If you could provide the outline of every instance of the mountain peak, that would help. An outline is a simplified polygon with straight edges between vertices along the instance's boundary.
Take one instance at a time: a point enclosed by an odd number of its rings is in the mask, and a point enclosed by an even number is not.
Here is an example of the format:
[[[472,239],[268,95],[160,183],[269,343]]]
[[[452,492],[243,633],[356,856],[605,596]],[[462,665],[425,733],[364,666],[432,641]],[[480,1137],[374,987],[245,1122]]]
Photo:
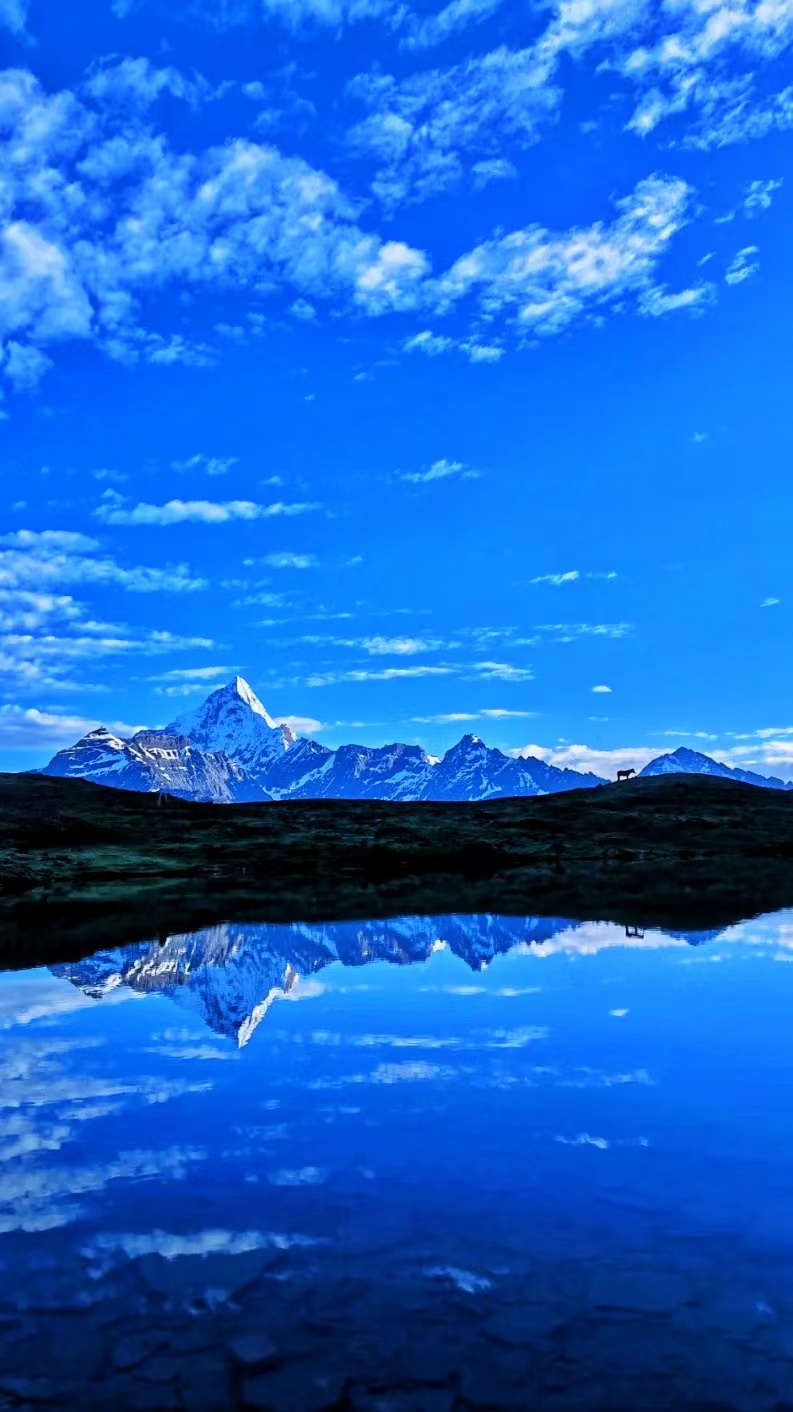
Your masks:
[[[241,676],[235,676],[228,683],[213,690],[204,702],[166,727],[166,733],[185,737],[204,751],[224,754],[243,767],[250,777],[258,779],[267,768],[294,744],[295,738],[289,728],[274,721],[248,683]]]
[[[257,715],[264,719],[271,729],[276,729],[277,725],[247,681],[242,677],[237,675],[224,686],[218,688],[210,696],[210,701],[213,697],[235,699],[241,702]]]
[[[682,762],[691,763],[700,763],[704,761],[712,763],[711,758],[703,753],[692,749],[686,746],[681,746],[672,751],[669,758]]]

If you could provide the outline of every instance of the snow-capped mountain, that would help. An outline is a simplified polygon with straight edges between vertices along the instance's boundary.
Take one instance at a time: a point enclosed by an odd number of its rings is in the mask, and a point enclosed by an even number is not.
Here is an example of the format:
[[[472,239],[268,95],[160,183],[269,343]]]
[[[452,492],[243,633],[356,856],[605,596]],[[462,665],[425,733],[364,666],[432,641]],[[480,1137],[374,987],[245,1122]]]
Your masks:
[[[275,765],[267,775],[266,787],[275,798],[299,798],[380,799],[402,801],[420,800],[426,797],[433,761],[420,746],[395,744],[377,748],[354,745],[343,746],[334,751],[312,740],[300,739],[286,758]]]
[[[258,779],[295,744],[295,737],[287,726],[276,724],[246,681],[238,676],[225,686],[218,688],[196,709],[180,717],[166,729],[169,733],[186,737],[203,751],[225,754],[243,768],[250,778]]]
[[[487,747],[479,737],[468,734],[452,747],[427,776],[428,786],[424,798],[441,801],[481,800],[491,798],[537,795],[599,785],[605,782],[594,774],[584,774],[551,766],[535,757],[513,758],[496,749]]]
[[[250,781],[240,765],[223,753],[202,751],[184,736],[162,731],[142,731],[129,740],[121,739],[103,727],[91,732],[74,745],[59,752],[41,773],[55,776],[86,779],[116,788],[140,792],[166,792],[188,799],[219,802],[248,802],[266,797],[259,786]]]
[[[547,793],[602,784],[598,776],[559,769],[533,757],[513,759],[469,734],[438,761],[419,746],[397,743],[381,747],[345,745],[333,750],[307,737],[296,740],[289,728],[275,723],[244,679],[239,677],[212,692],[203,705],[179,718],[163,731],[145,731],[126,741],[101,728],[55,756],[41,773],[81,778],[123,789],[172,792],[188,798],[221,802],[306,798],[461,801]]]
[[[793,789],[793,782],[787,782],[775,777],[767,777],[754,772],[728,766],[715,760],[703,753],[692,750],[686,747],[681,747],[672,752],[663,754],[650,761],[640,772],[640,776],[649,777],[675,773],[686,773],[719,777],[773,789],[788,790]]]
[[[607,782],[594,774],[561,769],[535,757],[513,757],[488,746],[476,735],[466,735],[438,761],[419,746],[399,743],[376,747],[348,744],[333,750],[310,738],[296,739],[289,727],[274,721],[245,680],[238,677],[213,691],[201,705],[162,730],[142,731],[127,741],[101,727],[60,753],[42,770],[44,774],[81,778],[123,789],[170,792],[186,798],[224,803],[316,798],[409,801],[469,801],[537,795],[596,786]],[[640,773],[644,778],[673,772],[718,776],[775,789],[793,790],[793,783],[721,764],[704,754],[682,747],[651,760]]]

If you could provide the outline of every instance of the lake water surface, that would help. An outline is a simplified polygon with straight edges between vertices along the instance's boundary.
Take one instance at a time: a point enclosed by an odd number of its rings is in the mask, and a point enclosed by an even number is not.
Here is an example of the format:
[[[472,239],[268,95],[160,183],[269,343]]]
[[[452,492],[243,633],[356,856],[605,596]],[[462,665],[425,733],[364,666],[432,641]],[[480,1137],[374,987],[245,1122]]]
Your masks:
[[[78,963],[0,975],[0,1407],[352,1409],[392,1412],[503,1408],[793,1408],[793,965],[793,913],[716,932],[673,934],[538,918],[420,917],[365,924],[229,926],[103,952]]]

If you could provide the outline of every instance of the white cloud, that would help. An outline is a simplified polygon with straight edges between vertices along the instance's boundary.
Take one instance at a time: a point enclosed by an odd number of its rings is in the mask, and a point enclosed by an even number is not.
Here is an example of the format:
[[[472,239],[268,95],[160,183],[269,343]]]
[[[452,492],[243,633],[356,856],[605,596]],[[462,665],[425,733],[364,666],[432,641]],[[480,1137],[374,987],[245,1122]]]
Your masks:
[[[778,606],[781,600],[777,597],[769,596],[761,602],[761,607],[765,608],[767,607]]]
[[[172,565],[164,569],[142,566],[124,567],[109,557],[96,552],[98,545],[86,536],[56,531],[33,532],[22,530],[0,542],[9,546],[0,549],[0,589],[29,591],[48,591],[51,587],[75,584],[114,585],[131,592],[194,592],[206,587],[205,581],[193,575],[186,565]]]
[[[98,541],[79,532],[56,530],[32,531],[25,528],[0,536],[0,545],[24,549],[41,548],[91,552],[99,548]]]
[[[479,719],[479,713],[452,712],[438,714],[427,716],[420,716],[411,718],[411,724],[455,724],[471,722]]]
[[[668,314],[686,311],[695,315],[704,311],[705,307],[713,302],[715,297],[715,288],[712,284],[706,283],[671,293],[661,286],[650,286],[640,297],[638,307],[641,314],[648,317],[662,317]]]
[[[220,678],[227,678],[231,673],[227,666],[204,666],[181,669],[173,669],[159,674],[150,680],[160,682],[164,681],[183,682],[194,682],[198,684]]]
[[[639,313],[647,313],[640,300],[654,287],[656,267],[673,237],[688,221],[691,190],[681,179],[656,175],[640,181],[631,195],[616,202],[617,216],[610,225],[601,223],[556,235],[536,225],[488,240],[456,261],[433,286],[439,307],[449,307],[475,296],[488,317],[506,316],[520,337],[556,334],[581,318],[590,317],[613,305],[622,307],[632,296]]]
[[[285,725],[292,731],[295,736],[313,736],[327,729],[327,724],[310,716],[292,715],[278,716],[273,718],[278,725]]]
[[[438,650],[444,646],[443,642],[433,639],[428,639],[405,637],[395,637],[375,636],[368,638],[362,639],[360,644],[370,655],[389,655],[408,656]]]
[[[534,679],[534,673],[532,669],[519,667],[506,663],[495,661],[481,661],[473,664],[473,670],[480,676],[486,679],[509,681],[527,681]]]
[[[35,749],[72,743],[100,725],[101,721],[77,715],[43,711],[11,704],[0,706],[0,749]],[[109,728],[116,734],[125,737],[133,735],[141,727],[115,721]]]
[[[596,694],[609,694],[612,692],[612,688],[607,685],[594,685],[591,691]]]
[[[403,344],[403,350],[407,352],[421,352],[426,356],[433,357],[438,356],[456,346],[454,340],[446,336],[437,335],[428,330],[424,330],[406,339]]]
[[[435,334],[428,330],[424,330],[405,340],[402,346],[404,352],[419,352],[429,357],[436,357],[450,351],[462,352],[472,364],[493,363],[500,361],[504,351],[501,347],[493,343],[482,343],[473,338],[455,339],[447,336]]]
[[[106,492],[106,497],[93,514],[104,523],[114,525],[159,526],[164,527],[187,522],[216,525],[237,521],[252,521],[271,517],[301,515],[321,508],[317,502],[288,504],[281,502],[265,505],[245,500],[215,502],[203,500],[189,501],[174,499],[162,505],[141,502],[136,505],[130,505],[114,492]]]
[[[476,184],[511,174],[512,164],[504,152],[537,140],[544,127],[556,119],[573,70],[562,62],[566,56],[580,66],[588,59],[593,71],[608,72],[613,88],[621,86],[634,107],[626,127],[644,138],[660,124],[674,122],[682,129],[682,144],[697,147],[719,146],[793,126],[793,86],[773,92],[773,79],[758,83],[762,64],[773,70],[793,39],[793,16],[789,0],[767,3],[750,0],[713,1],[679,0],[661,7],[642,0],[550,0],[545,28],[525,49],[500,48],[449,68],[428,70],[399,79],[377,72],[361,75],[349,86],[353,96],[363,101],[370,115],[352,129],[349,140],[355,150],[380,162],[372,188],[388,206],[433,195],[462,179],[469,157],[477,157],[470,169]],[[403,45],[425,47],[492,14],[498,0],[453,0],[433,15],[405,18]]]
[[[389,25],[398,23],[403,10],[397,0],[198,0],[198,11],[203,12],[212,23],[220,27],[259,21],[276,21],[292,32],[317,29],[339,30],[346,25],[353,25],[365,21],[380,20]],[[139,0],[115,0],[126,11]]]
[[[632,625],[628,623],[557,623],[539,625],[536,631],[552,635],[558,642],[567,643],[590,637],[604,637],[617,640],[629,635],[632,631]]]
[[[557,586],[578,580],[581,576],[580,571],[576,570],[569,570],[569,571],[557,573],[552,573],[536,576],[530,580],[530,584],[551,584]]]
[[[4,347],[0,344],[0,371],[15,391],[31,391],[36,388],[45,374],[53,365],[52,360],[37,348],[11,340]]]
[[[328,301],[372,315],[415,306],[428,266],[423,252],[365,231],[357,224],[355,210],[334,181],[299,158],[285,156],[272,146],[235,138],[196,153],[178,151],[137,112],[138,100],[155,90],[188,93],[173,70],[155,70],[144,61],[126,61],[93,74],[79,91],[48,93],[34,75],[23,70],[7,70],[0,81],[5,140],[0,166],[4,216],[0,241],[0,278],[3,288],[0,340],[7,340],[4,361],[6,375],[29,383],[42,371],[51,346],[67,340],[90,340],[119,361],[208,364],[213,350],[188,335],[156,328],[163,292],[170,287],[225,291],[233,288],[260,301],[263,289],[290,302]]]
[[[731,766],[766,773],[772,773],[785,779],[793,779],[793,741],[790,737],[793,732],[778,732],[775,736],[765,731],[756,733],[759,738],[752,744],[729,747],[718,752],[718,759]]]
[[[238,458],[234,456],[223,458],[208,456],[203,453],[198,453],[185,460],[176,460],[171,463],[173,469],[181,472],[196,471],[201,471],[212,477],[227,474],[238,462]]]
[[[456,33],[472,24],[489,18],[501,4],[503,0],[451,0],[438,12],[420,19],[412,18],[402,42],[404,47],[414,49],[430,47],[442,42]]]
[[[361,683],[371,681],[391,681],[405,679],[451,675],[455,669],[448,666],[417,665],[409,667],[395,667],[379,669],[354,669],[336,672],[315,673],[307,678],[304,684],[309,687],[319,687],[344,683]]]
[[[166,630],[134,632],[123,626],[96,619],[82,602],[60,589],[76,584],[103,590],[110,588],[132,593],[191,592],[207,587],[204,581],[193,577],[183,564],[162,569],[122,566],[100,552],[98,542],[72,531],[20,531],[5,536],[0,543],[0,685],[17,693],[48,688],[71,691],[89,685],[74,678],[78,665],[97,664],[104,658],[138,654],[154,655],[212,645],[209,639],[171,634]]]
[[[279,553],[273,553],[265,556],[264,561],[271,568],[284,568],[307,569],[315,566],[318,561],[316,555],[309,553],[298,553],[283,552]]]
[[[530,711],[499,708],[491,708],[489,709],[483,709],[480,713],[482,717],[493,719],[522,718],[528,718],[536,713]]]
[[[513,163],[503,158],[490,158],[474,163],[471,170],[474,185],[477,190],[482,190],[493,181],[502,180],[513,180],[517,178],[518,173]]]
[[[508,752],[516,758],[534,756],[560,768],[567,768],[583,772],[591,772],[606,778],[614,777],[619,769],[632,768],[638,771],[659,754],[658,749],[651,747],[621,747],[614,749],[601,749],[579,744],[567,744],[553,747],[531,744]]]
[[[400,478],[408,483],[417,484],[423,484],[454,477],[466,480],[479,478],[480,472],[467,467],[461,462],[453,461],[443,458],[433,463],[426,471],[404,474]]]
[[[305,322],[309,322],[315,319],[317,312],[314,306],[309,302],[303,298],[299,298],[290,306],[290,313],[297,319]]]
[[[81,89],[85,96],[103,106],[149,108],[165,93],[184,101],[194,107],[219,93],[199,74],[188,78],[174,67],[157,67],[147,59],[126,57],[120,60],[114,58],[99,61],[91,70]]]
[[[358,75],[349,86],[349,93],[370,111],[347,135],[351,150],[359,156],[373,157],[381,164],[372,183],[372,190],[388,210],[407,200],[423,200],[459,183],[465,172],[464,159],[470,154],[480,159],[493,155],[494,145],[507,138],[523,146],[537,140],[542,127],[555,116],[559,94],[548,82],[552,65],[535,47],[514,51],[504,46],[448,69],[436,69],[413,74],[402,80],[376,72]],[[446,7],[460,14],[466,0],[458,0],[458,5]]]
[[[747,215],[752,216],[769,209],[772,203],[774,193],[782,187],[783,179],[771,179],[767,180],[754,180],[746,185],[743,203],[743,210]]]
[[[459,346],[470,362],[474,364],[492,364],[500,361],[504,353],[502,348],[493,344],[484,344],[471,339],[461,341]]]
[[[756,274],[760,267],[760,261],[754,258],[759,252],[757,246],[746,246],[736,254],[730,264],[725,274],[725,279],[728,284],[733,285],[741,283]]]
[[[530,711],[499,708],[480,709],[475,712],[455,712],[410,718],[412,724],[453,724],[477,721],[481,719],[496,720],[515,718],[528,718],[536,714]]]

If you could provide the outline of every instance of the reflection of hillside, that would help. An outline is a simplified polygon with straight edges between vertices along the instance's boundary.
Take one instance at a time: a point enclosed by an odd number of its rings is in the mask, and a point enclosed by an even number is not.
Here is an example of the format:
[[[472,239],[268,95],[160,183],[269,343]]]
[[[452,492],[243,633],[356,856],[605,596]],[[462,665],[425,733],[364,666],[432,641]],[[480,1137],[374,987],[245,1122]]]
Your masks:
[[[561,918],[456,915],[440,917],[403,917],[391,921],[347,922],[318,925],[225,924],[201,931],[99,952],[78,963],[52,966],[53,974],[70,982],[96,1000],[122,985],[140,993],[162,994],[200,1017],[208,1027],[245,1045],[276,999],[289,995],[300,977],[312,976],[336,961],[347,967],[361,967],[377,961],[401,966],[426,962],[437,949],[446,948],[476,971],[481,971],[497,956],[518,948],[543,957],[560,951],[588,955],[608,947],[649,948],[694,945],[719,933],[665,934],[657,931],[630,937],[622,927],[602,923],[580,924]]]

